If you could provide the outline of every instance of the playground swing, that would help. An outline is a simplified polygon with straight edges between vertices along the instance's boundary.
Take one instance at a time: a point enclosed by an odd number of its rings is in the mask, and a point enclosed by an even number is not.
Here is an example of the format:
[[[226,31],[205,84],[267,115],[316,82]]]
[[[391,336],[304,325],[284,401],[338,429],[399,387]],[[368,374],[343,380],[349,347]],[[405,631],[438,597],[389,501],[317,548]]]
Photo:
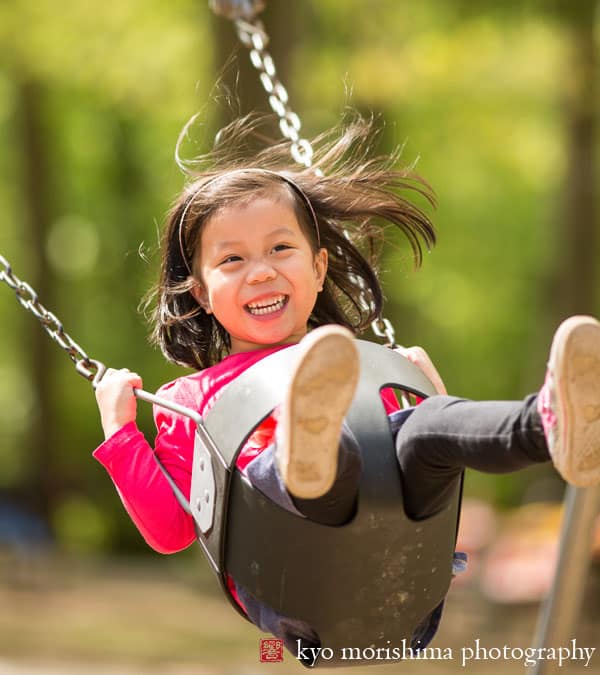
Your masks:
[[[361,447],[365,448],[358,509],[350,523],[337,527],[321,525],[283,510],[261,494],[234,468],[238,452],[253,430],[281,400],[293,367],[296,345],[262,359],[229,384],[203,419],[196,411],[135,388],[136,397],[190,418],[196,425],[192,480],[189,502],[163,467],[158,463],[183,509],[194,518],[199,543],[229,602],[246,618],[228,589],[227,575],[231,575],[250,593],[282,614],[302,618],[320,634],[321,650],[328,649],[331,658],[315,660],[312,666],[351,666],[357,662],[343,657],[349,644],[355,651],[409,644],[415,627],[442,602],[450,585],[462,486],[458,486],[448,508],[421,522],[412,521],[404,514],[393,441],[388,420],[378,392],[385,386],[424,398],[436,390],[417,366],[387,347],[358,339],[362,375],[346,421]],[[69,354],[79,373],[96,386],[106,369],[103,363],[90,358],[65,332],[59,320],[40,303],[34,289],[14,275],[8,262],[0,254],[0,279],[14,289],[19,302],[39,319],[44,329]],[[236,409],[236,425],[232,425],[229,410]]]
[[[436,391],[420,369],[390,348],[395,345],[393,328],[388,320],[380,317],[373,325],[374,333],[388,339],[387,347],[357,340],[361,363],[361,379],[346,421],[364,452],[359,504],[351,522],[339,527],[324,526],[282,510],[250,485],[234,466],[243,442],[281,400],[293,366],[296,347],[281,350],[258,362],[228,386],[203,419],[198,413],[136,388],[135,397],[191,418],[196,426],[192,481],[189,502],[161,465],[181,506],[194,518],[199,542],[229,601],[244,616],[227,587],[228,573],[253,596],[284,615],[303,619],[316,630],[332,658],[314,660],[313,666],[355,665],[354,659],[343,659],[345,646],[362,651],[409,643],[417,624],[443,602],[451,580],[453,555],[458,525],[462,484],[458,486],[448,507],[424,521],[414,522],[404,514],[394,446],[388,421],[378,393],[384,386],[399,390],[405,403],[409,394],[425,397]],[[272,59],[265,49],[267,39],[262,25],[253,17],[263,6],[262,0],[211,0],[212,9],[234,19],[241,39],[251,50],[251,57],[279,120],[282,134],[291,141],[291,153],[297,162],[310,168],[312,155],[311,145],[299,135],[300,121],[287,104],[287,92],[276,76]],[[46,332],[67,352],[80,374],[97,386],[106,369],[103,363],[90,358],[65,332],[60,321],[40,303],[35,290],[15,276],[5,258],[0,255],[0,278],[15,291],[19,303],[38,318]],[[231,425],[228,411],[238,410],[237,425]],[[545,631],[553,631],[547,616]]]
[[[181,505],[195,520],[199,542],[233,607],[247,619],[229,592],[227,574],[254,597],[284,616],[299,617],[318,632],[322,649],[328,649],[328,660],[316,658],[310,665],[341,666],[354,664],[344,657],[347,645],[360,651],[410,643],[417,625],[442,603],[450,584],[462,486],[461,480],[447,509],[418,523],[405,516],[391,430],[378,393],[385,387],[398,388],[406,405],[407,393],[425,397],[437,392],[419,368],[389,348],[395,345],[393,326],[382,317],[372,327],[377,336],[388,338],[388,348],[357,340],[361,363],[361,380],[346,421],[364,451],[359,503],[353,520],[339,528],[322,525],[283,510],[261,494],[234,468],[237,456],[250,434],[283,398],[294,362],[296,346],[277,352],[255,364],[227,387],[203,419],[193,412],[165,402],[161,404],[192,419],[197,424],[189,503],[163,469]],[[292,156],[297,163],[310,168],[313,151],[308,140],[300,138],[300,119],[288,106],[287,92],[277,78],[272,58],[266,51],[267,37],[261,24],[252,18],[264,3],[211,0],[212,9],[235,19],[241,41],[247,45],[284,136],[290,140]],[[230,425],[230,410],[237,410],[237,425]]]

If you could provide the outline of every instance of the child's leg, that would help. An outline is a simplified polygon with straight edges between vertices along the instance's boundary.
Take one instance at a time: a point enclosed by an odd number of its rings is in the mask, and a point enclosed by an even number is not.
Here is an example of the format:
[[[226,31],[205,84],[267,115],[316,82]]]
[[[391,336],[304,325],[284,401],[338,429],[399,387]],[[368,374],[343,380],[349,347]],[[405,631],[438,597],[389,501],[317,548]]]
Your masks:
[[[400,429],[396,439],[397,453],[403,477],[406,512],[414,518],[422,518],[434,513],[445,506],[463,468],[470,468],[492,473],[508,472],[551,459],[566,481],[579,486],[588,486],[600,483],[600,323],[591,317],[573,317],[562,323],[553,340],[546,379],[539,396],[533,395],[520,402],[475,402],[447,397],[432,397],[422,403]]]
[[[489,473],[507,473],[550,459],[539,414],[536,409],[537,396],[533,395],[521,402],[492,401],[488,402],[477,402],[446,396],[435,396],[423,401],[403,424],[396,437],[397,454],[402,476],[405,510],[410,517],[417,519],[432,515],[441,510],[448,502],[465,467]]]
[[[314,521],[327,525],[338,525],[348,520],[352,514],[355,506],[362,465],[360,450],[350,430],[344,425],[337,451],[337,469],[333,486],[321,496],[313,499],[305,499],[294,497],[286,487],[277,466],[276,458],[277,452],[277,443],[270,446],[247,465],[246,473],[252,485],[277,504],[283,508],[309,518]]]
[[[298,512],[314,521],[329,525],[340,525],[350,517],[355,504],[361,470],[360,450],[351,432],[344,423],[344,417],[352,401],[359,374],[359,358],[352,334],[340,326],[326,326],[314,330],[301,341],[298,358],[286,398],[281,406],[275,444],[247,466],[247,472],[252,484],[283,508]]]

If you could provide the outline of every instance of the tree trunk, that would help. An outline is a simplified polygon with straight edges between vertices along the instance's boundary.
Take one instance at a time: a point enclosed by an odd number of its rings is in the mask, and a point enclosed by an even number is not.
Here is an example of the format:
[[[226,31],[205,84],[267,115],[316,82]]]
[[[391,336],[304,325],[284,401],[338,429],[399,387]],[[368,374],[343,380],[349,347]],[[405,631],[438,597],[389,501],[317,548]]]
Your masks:
[[[595,160],[597,105],[597,50],[594,35],[596,0],[582,0],[574,3],[564,0],[561,12],[568,26],[570,39],[571,61],[565,95],[566,140],[567,148],[567,170],[564,187],[564,207],[558,226],[558,277],[556,307],[561,316],[577,313],[598,313],[598,282],[597,267],[598,245],[598,219],[596,194],[597,182]]]

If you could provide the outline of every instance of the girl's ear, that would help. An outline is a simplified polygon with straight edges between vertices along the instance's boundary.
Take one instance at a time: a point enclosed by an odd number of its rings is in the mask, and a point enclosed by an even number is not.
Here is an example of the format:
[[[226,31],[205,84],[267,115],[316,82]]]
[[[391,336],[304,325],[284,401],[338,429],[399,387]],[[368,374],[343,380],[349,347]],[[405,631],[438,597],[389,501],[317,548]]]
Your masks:
[[[314,264],[317,280],[319,291],[322,291],[323,289],[328,267],[328,254],[327,249],[321,248],[315,255],[315,260]]]
[[[210,305],[208,294],[202,283],[195,279],[194,278],[195,285],[191,288],[190,292],[194,298],[202,308],[207,314],[211,314],[212,312]]]

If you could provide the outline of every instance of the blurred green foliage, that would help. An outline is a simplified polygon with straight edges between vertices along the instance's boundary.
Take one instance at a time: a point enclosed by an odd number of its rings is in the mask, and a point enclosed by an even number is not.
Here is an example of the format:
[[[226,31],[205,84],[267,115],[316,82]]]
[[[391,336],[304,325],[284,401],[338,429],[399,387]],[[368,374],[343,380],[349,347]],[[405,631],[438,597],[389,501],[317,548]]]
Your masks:
[[[421,2],[305,0],[302,27],[272,34],[273,51],[290,47],[292,70],[285,79],[308,136],[336,124],[347,106],[378,114],[384,124],[380,152],[404,143],[403,158],[434,186],[440,206],[433,215],[440,241],[419,272],[414,272],[407,247],[398,241],[388,247],[383,266],[389,316],[403,345],[420,344],[428,350],[453,393],[474,398],[520,398],[540,384],[555,320],[549,283],[558,254],[556,229],[568,158],[563,101],[571,78],[569,35],[560,19],[540,2],[506,3],[501,12],[495,3],[425,0]],[[215,114],[214,85],[223,64],[214,62],[215,21],[204,1],[125,0],[103,4],[74,0],[59,5],[49,0],[12,0],[0,4],[0,250],[24,280],[33,275],[27,220],[36,194],[25,188],[21,87],[35,84],[37,112],[42,120],[50,198],[49,216],[42,243],[51,271],[54,311],[87,353],[111,366],[140,371],[149,390],[181,374],[146,343],[147,326],[136,308],[156,274],[158,230],[170,203],[183,181],[173,159],[174,144],[184,123],[199,110],[206,126],[196,125],[198,151],[210,144]],[[92,391],[57,347],[44,365],[53,386],[51,466],[57,477],[52,521],[67,549],[143,548],[102,468],[89,456],[102,437]],[[0,495],[18,493],[28,477],[30,457],[25,450],[39,394],[28,368],[31,331],[41,330],[17,304],[7,286],[0,291]],[[509,504],[522,498],[533,474],[505,479],[469,476],[468,489]],[[150,409],[140,405],[140,426],[153,438]],[[269,31],[269,10],[263,18]]]

